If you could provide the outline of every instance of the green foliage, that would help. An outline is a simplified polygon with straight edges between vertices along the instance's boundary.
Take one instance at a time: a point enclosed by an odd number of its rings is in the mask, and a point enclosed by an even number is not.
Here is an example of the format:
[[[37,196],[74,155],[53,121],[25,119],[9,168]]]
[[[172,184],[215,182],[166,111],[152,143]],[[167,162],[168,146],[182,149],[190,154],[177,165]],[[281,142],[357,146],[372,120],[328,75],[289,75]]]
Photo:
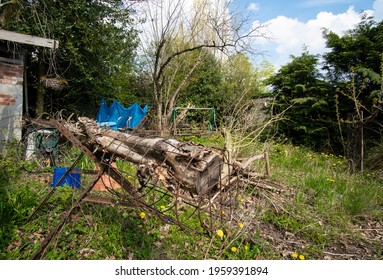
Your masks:
[[[365,134],[365,141],[370,148],[370,144],[381,138],[379,125],[382,121],[382,116],[378,113],[381,109],[382,91],[382,61],[383,45],[381,39],[383,35],[383,22],[378,23],[367,17],[354,29],[341,36],[329,31],[324,31],[324,37],[326,40],[327,46],[331,51],[327,52],[324,56],[325,61],[324,68],[327,72],[328,79],[332,87],[339,93],[339,117],[345,131],[347,127],[346,122],[353,116],[359,115],[358,120],[360,122],[360,111],[364,112],[363,118]],[[351,143],[351,138],[346,140]]]
[[[324,57],[326,61],[326,68],[330,70],[331,68],[331,73],[335,78],[335,80],[340,80],[342,75],[352,73],[352,69],[359,66],[362,66],[375,72],[380,72],[380,67],[381,55],[383,51],[383,47],[381,43],[381,37],[383,33],[383,22],[378,23],[368,18],[360,23],[355,29],[350,30],[342,36],[340,36],[329,30],[324,31],[324,37],[326,40],[327,47],[331,49],[331,51],[325,54]]]
[[[222,98],[219,93],[219,89],[221,84],[222,77],[221,72],[221,68],[219,63],[212,53],[207,53],[204,58],[202,63],[195,71],[189,81],[187,86],[184,91],[183,98],[179,100],[179,104],[185,104],[185,105],[189,103],[193,104],[197,107],[218,108],[222,102]]]
[[[255,85],[253,84],[252,83],[253,88],[255,86],[257,95],[258,94],[265,95],[269,95],[268,83],[267,80],[276,72],[275,67],[271,63],[266,60],[264,60],[260,65],[255,68],[255,75],[256,81]]]
[[[275,99],[272,109],[274,114],[280,114],[284,112],[283,117],[277,124],[276,131],[278,135],[287,137],[292,140],[294,144],[310,146],[319,149],[327,146],[330,139],[333,143],[337,135],[333,133],[335,123],[332,121],[334,113],[334,102],[328,97],[329,85],[324,80],[318,69],[318,58],[305,51],[298,57],[292,57],[293,60],[288,64],[284,66],[273,76],[269,79],[269,83],[273,86],[272,94]]]
[[[29,74],[28,81],[34,86],[30,90],[30,95],[34,94],[41,76],[58,77],[68,81],[68,87],[59,94],[46,91],[46,102],[45,112],[55,112],[62,109],[94,116],[101,97],[111,98],[125,94],[129,91],[129,83],[133,85],[132,78],[134,53],[137,43],[137,32],[133,29],[131,15],[133,11],[120,0],[106,1],[61,1],[45,0],[43,1],[18,1],[12,6],[16,11],[16,16],[5,21],[3,28],[27,34],[59,40],[59,49],[55,51],[44,48],[28,47],[29,53],[35,55],[29,58]],[[8,4],[0,9],[0,14],[6,15]],[[121,77],[130,77],[130,79],[125,79],[121,82]],[[128,99],[135,99],[128,95]]]
[[[383,168],[383,157],[381,156],[383,152],[383,142],[379,141],[380,142],[375,143],[373,148],[372,148],[367,151],[366,162],[366,167],[373,172],[380,172]]]
[[[300,57],[292,57],[292,61],[283,67],[272,77],[268,81],[273,88],[272,93],[276,101],[271,108],[274,114],[284,112],[283,118],[276,123],[275,129],[277,136],[290,139],[294,144],[309,146],[322,151],[334,151],[348,156],[355,164],[360,165],[360,158],[355,155],[360,153],[360,129],[359,124],[363,123],[365,145],[368,149],[373,146],[377,139],[381,139],[380,126],[382,119],[381,111],[382,97],[382,59],[383,47],[381,39],[383,35],[383,24],[375,22],[367,17],[354,29],[341,36],[329,30],[323,31],[327,46],[331,50],[323,55],[324,62],[319,64],[317,56],[311,55],[305,50]]]
[[[250,103],[252,99],[259,95],[260,95],[262,86],[259,75],[260,70],[255,69],[250,61],[249,57],[243,54],[236,54],[229,57],[227,61],[225,61],[222,67],[223,79],[221,87],[221,105],[218,107],[224,116],[237,115],[237,111],[241,111],[245,105]]]
[[[11,185],[4,185],[2,180],[0,188],[0,218],[1,222],[0,227],[0,252],[5,250],[10,241],[17,237],[17,229],[25,220],[31,212],[31,211],[37,204],[36,198],[39,193],[35,189],[41,187],[41,185],[34,183],[19,186]],[[2,258],[1,253],[0,258]]]

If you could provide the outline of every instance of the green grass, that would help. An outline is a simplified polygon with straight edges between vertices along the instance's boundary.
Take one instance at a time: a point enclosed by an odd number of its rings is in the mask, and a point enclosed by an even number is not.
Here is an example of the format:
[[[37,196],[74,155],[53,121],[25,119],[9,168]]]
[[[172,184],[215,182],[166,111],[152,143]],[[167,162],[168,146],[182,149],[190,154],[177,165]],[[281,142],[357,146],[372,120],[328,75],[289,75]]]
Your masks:
[[[330,154],[315,154],[304,148],[277,145],[274,149],[271,159],[273,174],[276,179],[294,187],[297,191],[297,198],[307,197],[317,210],[324,215],[334,213],[348,215],[361,215],[365,214],[380,219],[382,218],[382,196],[383,192],[382,187],[383,180],[373,174],[367,173],[363,175],[349,174],[346,159]]]
[[[358,248],[357,244],[361,244],[373,252],[366,258],[375,259],[383,259],[381,243],[365,236],[360,229],[374,223],[378,225],[383,222],[383,180],[373,173],[357,174],[350,174],[344,158],[329,154],[317,154],[305,148],[279,144],[257,144],[247,147],[240,156],[247,157],[262,153],[266,148],[270,156],[272,179],[283,186],[283,193],[266,192],[261,189],[249,188],[241,194],[239,209],[244,212],[240,214],[243,229],[235,222],[221,224],[225,236],[221,239],[214,231],[210,237],[182,230],[176,226],[164,224],[152,214],[146,212],[145,219],[139,216],[143,209],[101,205],[85,201],[51,243],[43,255],[42,259],[291,259],[291,253],[301,254],[307,259],[323,259],[326,251],[334,250],[342,259],[342,254],[347,252],[343,247]],[[4,155],[1,177],[0,208],[1,220],[0,259],[29,259],[49,232],[60,220],[64,212],[69,209],[80,192],[67,187],[60,187],[32,222],[25,223],[26,219],[50,190],[49,184],[37,176],[33,177],[28,173],[17,167],[18,162],[14,162],[9,156]],[[223,147],[223,140],[219,135],[207,137],[189,137],[182,140],[201,143],[207,146]],[[151,197],[157,210],[164,210],[160,206],[171,205],[171,199],[165,198],[157,202],[156,197]],[[264,160],[255,162],[252,166],[259,173],[265,174]],[[134,166],[116,164],[128,174],[135,171]],[[95,167],[84,158],[80,163],[81,167],[88,169]],[[192,217],[186,222],[192,227],[197,226],[199,221]],[[189,216],[191,212],[187,208],[181,213],[182,218]],[[257,202],[249,206],[250,196]]]
[[[219,133],[213,133],[208,135],[194,136],[184,136],[179,138],[178,140],[181,141],[190,141],[199,144],[209,147],[223,148],[224,146],[224,140],[223,136]]]

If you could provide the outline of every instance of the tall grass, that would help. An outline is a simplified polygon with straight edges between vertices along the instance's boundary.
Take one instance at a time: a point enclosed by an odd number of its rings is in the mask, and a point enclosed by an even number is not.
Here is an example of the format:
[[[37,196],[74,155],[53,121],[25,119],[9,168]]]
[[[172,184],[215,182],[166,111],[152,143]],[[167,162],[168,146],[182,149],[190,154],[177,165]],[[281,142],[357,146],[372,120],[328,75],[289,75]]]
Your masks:
[[[382,186],[383,180],[374,173],[367,173],[363,175],[357,174],[350,174],[347,165],[346,159],[340,156],[336,156],[332,154],[319,154],[311,152],[309,149],[287,145],[274,145],[271,160],[274,177],[297,189],[299,198],[301,192],[310,197],[310,204],[315,207],[318,212],[327,215],[330,213],[341,213],[343,211],[351,215],[372,215],[382,219],[381,212],[383,204],[382,198],[383,192]]]

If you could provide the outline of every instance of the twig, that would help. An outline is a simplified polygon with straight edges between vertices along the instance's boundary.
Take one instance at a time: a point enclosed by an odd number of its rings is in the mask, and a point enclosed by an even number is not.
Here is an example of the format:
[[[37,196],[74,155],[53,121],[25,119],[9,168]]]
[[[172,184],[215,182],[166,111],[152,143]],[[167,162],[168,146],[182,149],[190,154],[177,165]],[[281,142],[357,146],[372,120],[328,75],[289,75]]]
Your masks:
[[[205,253],[204,259],[207,259],[207,256],[212,245],[213,239],[214,239],[214,235],[212,235],[211,238],[210,242],[207,249]]]
[[[242,164],[242,168],[246,169],[251,163],[257,160],[263,159],[265,158],[265,154],[260,154],[262,155],[257,155],[250,158],[244,163]]]
[[[280,206],[277,207],[277,206],[270,197],[269,198],[266,194],[262,193],[261,194],[262,196],[266,198],[275,209],[276,213],[280,213],[279,212],[278,207],[280,208],[282,210],[286,212],[283,207]]]
[[[353,257],[357,257],[357,255],[352,254],[336,253],[329,252],[325,251],[323,251],[323,254],[331,255],[336,256],[342,256]]]
[[[241,181],[245,183],[253,185],[257,187],[265,189],[271,191],[279,193],[283,191],[284,190],[279,189],[266,185],[267,184],[263,182],[262,186],[260,180],[259,182],[255,182],[251,180],[247,179],[241,178]]]

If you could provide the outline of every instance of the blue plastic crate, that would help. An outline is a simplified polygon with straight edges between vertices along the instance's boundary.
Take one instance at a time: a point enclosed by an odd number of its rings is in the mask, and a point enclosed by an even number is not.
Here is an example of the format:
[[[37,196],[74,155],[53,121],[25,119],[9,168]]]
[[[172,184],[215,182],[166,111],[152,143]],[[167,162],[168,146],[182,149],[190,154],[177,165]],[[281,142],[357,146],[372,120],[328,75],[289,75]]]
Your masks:
[[[81,184],[81,174],[79,169],[78,168],[74,168],[62,181],[58,186],[68,185],[68,186],[76,188],[80,188]],[[69,169],[64,167],[65,168],[54,168],[53,181],[52,179],[51,187],[53,187],[67,171]]]

